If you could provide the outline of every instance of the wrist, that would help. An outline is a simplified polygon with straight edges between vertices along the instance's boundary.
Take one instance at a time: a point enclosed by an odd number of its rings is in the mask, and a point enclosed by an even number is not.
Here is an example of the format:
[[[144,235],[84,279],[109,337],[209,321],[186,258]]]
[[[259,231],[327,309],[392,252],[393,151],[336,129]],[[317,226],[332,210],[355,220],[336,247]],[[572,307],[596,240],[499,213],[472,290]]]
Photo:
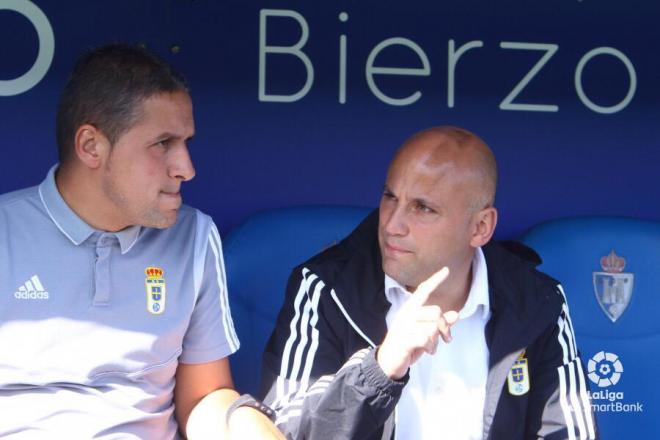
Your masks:
[[[243,394],[233,401],[227,410],[225,419],[228,427],[233,414],[238,413],[241,419],[245,416],[254,416],[260,414],[266,417],[271,421],[275,421],[275,411],[249,394]]]
[[[271,423],[270,419],[262,413],[254,408],[252,407],[242,406],[232,411],[231,417],[227,418],[227,428],[230,433],[242,432],[258,424],[265,423]]]
[[[397,364],[391,365],[390,359],[387,347],[383,350],[384,345],[380,345],[382,346],[377,347],[376,354],[376,360],[379,366],[383,372],[389,379],[399,381],[407,374],[408,369],[407,365],[405,368]]]

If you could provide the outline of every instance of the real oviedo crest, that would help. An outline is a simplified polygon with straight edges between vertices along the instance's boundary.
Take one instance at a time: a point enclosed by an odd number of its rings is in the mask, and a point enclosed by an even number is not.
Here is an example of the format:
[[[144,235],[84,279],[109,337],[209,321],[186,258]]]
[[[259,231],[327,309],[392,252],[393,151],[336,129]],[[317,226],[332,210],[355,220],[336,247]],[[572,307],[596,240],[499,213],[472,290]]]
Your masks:
[[[603,272],[593,272],[593,282],[595,295],[600,306],[609,319],[614,322],[621,316],[627,307],[631,299],[633,291],[634,275],[631,273],[623,273],[627,261],[622,257],[617,255],[613,249],[610,254],[601,258],[600,262]]]
[[[161,314],[165,311],[166,299],[166,286],[162,269],[157,267],[152,267],[150,266],[145,269],[146,278],[145,283],[147,298],[147,310],[152,314],[157,315]]]
[[[507,378],[508,390],[511,395],[517,396],[521,396],[527,393],[530,389],[530,384],[528,366],[528,361],[525,355],[525,351],[519,356],[510,370]]]

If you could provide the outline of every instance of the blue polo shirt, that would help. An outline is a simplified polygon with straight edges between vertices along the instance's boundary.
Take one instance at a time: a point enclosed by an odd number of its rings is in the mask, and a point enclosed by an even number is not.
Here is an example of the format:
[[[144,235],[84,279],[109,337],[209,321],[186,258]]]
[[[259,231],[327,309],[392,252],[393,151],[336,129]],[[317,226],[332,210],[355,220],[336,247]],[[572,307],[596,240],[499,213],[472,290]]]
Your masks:
[[[115,233],[96,230],[88,225],[69,208],[57,190],[53,167],[41,185],[0,196],[0,438],[116,438],[169,439],[178,437],[173,402],[174,376],[178,363],[205,363],[228,356],[239,348],[229,309],[220,237],[210,217],[193,208],[182,206],[175,225],[165,230],[135,226]]]

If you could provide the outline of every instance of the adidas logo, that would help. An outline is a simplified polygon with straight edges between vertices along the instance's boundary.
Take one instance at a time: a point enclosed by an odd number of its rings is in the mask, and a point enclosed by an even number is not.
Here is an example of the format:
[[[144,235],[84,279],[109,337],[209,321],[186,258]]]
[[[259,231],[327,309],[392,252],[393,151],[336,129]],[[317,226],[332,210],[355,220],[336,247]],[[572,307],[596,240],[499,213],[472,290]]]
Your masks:
[[[49,300],[49,292],[45,290],[39,279],[37,275],[34,275],[27,281],[21,286],[20,286],[14,294],[14,298],[21,300]]]

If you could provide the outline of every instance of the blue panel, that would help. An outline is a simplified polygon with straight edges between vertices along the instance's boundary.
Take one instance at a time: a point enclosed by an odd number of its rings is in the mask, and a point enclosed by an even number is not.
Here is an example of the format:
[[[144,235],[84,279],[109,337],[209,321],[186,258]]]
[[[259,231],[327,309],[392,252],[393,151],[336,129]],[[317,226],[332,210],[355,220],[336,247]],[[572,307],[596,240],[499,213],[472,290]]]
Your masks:
[[[524,241],[539,253],[543,260],[540,269],[562,281],[568,300],[577,342],[590,377],[594,408],[598,409],[597,417],[604,438],[659,438],[660,432],[657,416],[660,412],[660,389],[657,385],[657,372],[660,368],[660,332],[658,282],[660,263],[660,223],[623,218],[590,217],[550,221],[532,228],[524,237]],[[609,273],[621,279],[620,290],[612,289],[609,296],[604,295],[601,276]],[[600,352],[616,355],[616,361],[609,362],[601,357]],[[618,375],[613,366],[618,366],[621,370]]]

